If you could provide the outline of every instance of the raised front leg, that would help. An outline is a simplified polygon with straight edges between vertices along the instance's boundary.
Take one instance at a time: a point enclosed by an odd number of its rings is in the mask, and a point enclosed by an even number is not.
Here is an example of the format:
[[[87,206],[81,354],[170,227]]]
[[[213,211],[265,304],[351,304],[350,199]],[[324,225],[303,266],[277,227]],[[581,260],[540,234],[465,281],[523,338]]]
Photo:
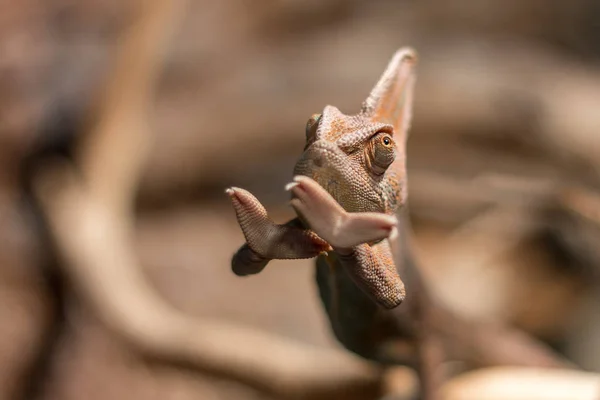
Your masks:
[[[395,240],[397,235],[397,218],[386,214],[369,212],[359,213],[347,213],[316,181],[304,176],[297,176],[288,187],[296,197],[292,200],[292,205],[318,235],[331,244],[342,265],[359,288],[381,306],[390,309],[399,305],[406,298],[404,285],[397,272],[388,240]]]
[[[294,208],[318,235],[324,239],[338,252],[348,252],[355,246],[360,244],[376,242],[389,237],[393,238],[397,236],[397,226],[398,222],[395,216],[372,212],[347,213],[327,191],[311,178],[304,176],[295,176],[293,182],[287,185],[286,189],[291,190],[295,198],[290,202]]]
[[[238,188],[230,188],[225,191],[230,196],[239,223],[247,243],[241,247],[232,259],[232,271],[238,275],[256,274],[263,270],[271,259],[288,259],[311,258],[316,256],[322,252],[331,250],[330,245],[311,230],[304,229],[298,220],[294,219],[285,224],[276,224],[269,218],[265,209],[259,201],[248,191]]]

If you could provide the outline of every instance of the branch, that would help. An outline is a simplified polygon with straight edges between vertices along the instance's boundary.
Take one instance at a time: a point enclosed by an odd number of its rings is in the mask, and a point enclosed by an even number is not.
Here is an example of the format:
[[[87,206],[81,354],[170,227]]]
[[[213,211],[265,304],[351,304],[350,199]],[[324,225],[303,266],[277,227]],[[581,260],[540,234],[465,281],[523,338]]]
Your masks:
[[[548,370],[536,368],[510,367],[497,367],[484,369],[462,375],[453,379],[445,385],[442,391],[442,399],[447,400],[538,400],[568,399],[577,400],[597,400],[600,396],[600,374],[569,370]]]
[[[133,25],[121,44],[114,72],[110,76],[96,106],[90,111],[88,128],[77,153],[76,167],[58,159],[51,161],[38,171],[33,181],[34,192],[40,205],[56,248],[62,259],[61,268],[79,295],[88,303],[111,330],[142,354],[172,364],[184,366],[237,380],[281,398],[373,398],[379,394],[383,376],[379,368],[372,364],[341,352],[310,347],[254,330],[217,321],[195,319],[184,314],[165,302],[148,283],[138,263],[132,242],[133,222],[131,206],[137,189],[140,170],[146,160],[146,151],[150,144],[146,122],[152,91],[158,74],[162,50],[182,8],[182,1],[141,0],[138,20]]]
[[[45,213],[52,235],[63,258],[62,266],[78,292],[96,311],[104,323],[134,348],[146,355],[171,363],[183,365],[235,379],[270,393],[287,398],[297,398],[339,395],[347,390],[360,392],[364,396],[370,397],[376,394],[381,376],[379,370],[371,364],[342,353],[303,346],[254,330],[215,321],[194,319],[180,312],[161,299],[147,282],[136,260],[127,224],[90,194],[68,166],[55,163],[39,174],[36,184],[37,195]]]

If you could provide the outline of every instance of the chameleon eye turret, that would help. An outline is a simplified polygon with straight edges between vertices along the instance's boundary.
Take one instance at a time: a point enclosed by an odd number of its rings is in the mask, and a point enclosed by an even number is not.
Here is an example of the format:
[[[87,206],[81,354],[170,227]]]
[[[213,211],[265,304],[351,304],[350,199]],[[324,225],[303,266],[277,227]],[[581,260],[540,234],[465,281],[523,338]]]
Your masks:
[[[392,138],[388,133],[382,132],[374,136],[371,140],[368,147],[369,151],[368,156],[371,162],[371,168],[376,175],[381,175],[385,173],[388,168],[395,160],[395,147],[396,147]]]

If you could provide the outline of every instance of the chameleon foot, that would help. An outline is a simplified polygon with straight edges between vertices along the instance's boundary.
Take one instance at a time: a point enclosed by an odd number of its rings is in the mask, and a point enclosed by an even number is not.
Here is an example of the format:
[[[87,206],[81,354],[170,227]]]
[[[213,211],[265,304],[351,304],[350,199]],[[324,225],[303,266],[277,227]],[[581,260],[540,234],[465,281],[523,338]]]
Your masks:
[[[270,259],[288,259],[311,258],[331,249],[328,243],[310,230],[303,229],[296,218],[285,224],[276,224],[269,218],[265,209],[259,201],[249,192],[243,189],[233,187],[226,190],[231,199],[239,223],[248,245],[242,247],[234,257],[233,264],[234,272],[238,271],[242,275],[260,272]]]
[[[350,249],[360,244],[376,242],[389,237],[393,238],[397,233],[398,220],[394,216],[373,212],[347,213],[327,191],[311,178],[304,176],[295,176],[293,182],[287,185],[286,189],[291,191],[295,197],[291,202],[297,213],[303,217],[317,234],[324,239],[337,251],[343,252],[344,249]]]

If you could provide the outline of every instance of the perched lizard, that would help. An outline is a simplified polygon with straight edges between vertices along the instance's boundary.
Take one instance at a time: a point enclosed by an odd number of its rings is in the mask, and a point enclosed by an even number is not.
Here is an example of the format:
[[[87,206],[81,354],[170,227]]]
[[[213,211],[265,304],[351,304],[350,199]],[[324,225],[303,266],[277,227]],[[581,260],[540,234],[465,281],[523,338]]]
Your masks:
[[[368,359],[412,366],[420,373],[424,397],[430,398],[439,381],[439,367],[444,355],[452,352],[481,365],[503,365],[566,366],[563,362],[546,349],[520,333],[496,326],[469,323],[433,302],[414,262],[408,239],[409,230],[403,211],[407,198],[405,147],[410,123],[415,75],[416,55],[412,49],[400,49],[392,58],[387,68],[356,115],[346,116],[333,106],[326,106],[322,113],[311,117],[306,126],[306,146],[294,170],[294,181],[285,187],[292,192],[291,204],[299,217],[279,226],[268,218],[266,210],[252,194],[240,188],[227,188],[246,242],[233,257],[232,268],[237,275],[255,274],[263,270],[271,259],[317,258],[316,278],[323,303],[336,337],[348,349]]]
[[[245,190],[237,188],[228,189],[239,222],[247,242],[233,257],[232,268],[237,275],[255,274],[261,271],[271,259],[311,258],[317,256],[317,279],[322,299],[338,339],[348,348],[366,357],[377,358],[378,351],[372,344],[381,344],[381,332],[374,322],[405,299],[405,289],[392,255],[389,236],[397,236],[396,210],[405,203],[407,194],[405,158],[405,145],[410,122],[416,55],[412,49],[404,48],[396,53],[357,115],[344,115],[334,106],[326,106],[321,114],[312,115],[306,126],[306,146],[294,169],[295,181],[286,187],[293,193],[292,205],[299,216],[283,225],[275,224],[255,197]]]

